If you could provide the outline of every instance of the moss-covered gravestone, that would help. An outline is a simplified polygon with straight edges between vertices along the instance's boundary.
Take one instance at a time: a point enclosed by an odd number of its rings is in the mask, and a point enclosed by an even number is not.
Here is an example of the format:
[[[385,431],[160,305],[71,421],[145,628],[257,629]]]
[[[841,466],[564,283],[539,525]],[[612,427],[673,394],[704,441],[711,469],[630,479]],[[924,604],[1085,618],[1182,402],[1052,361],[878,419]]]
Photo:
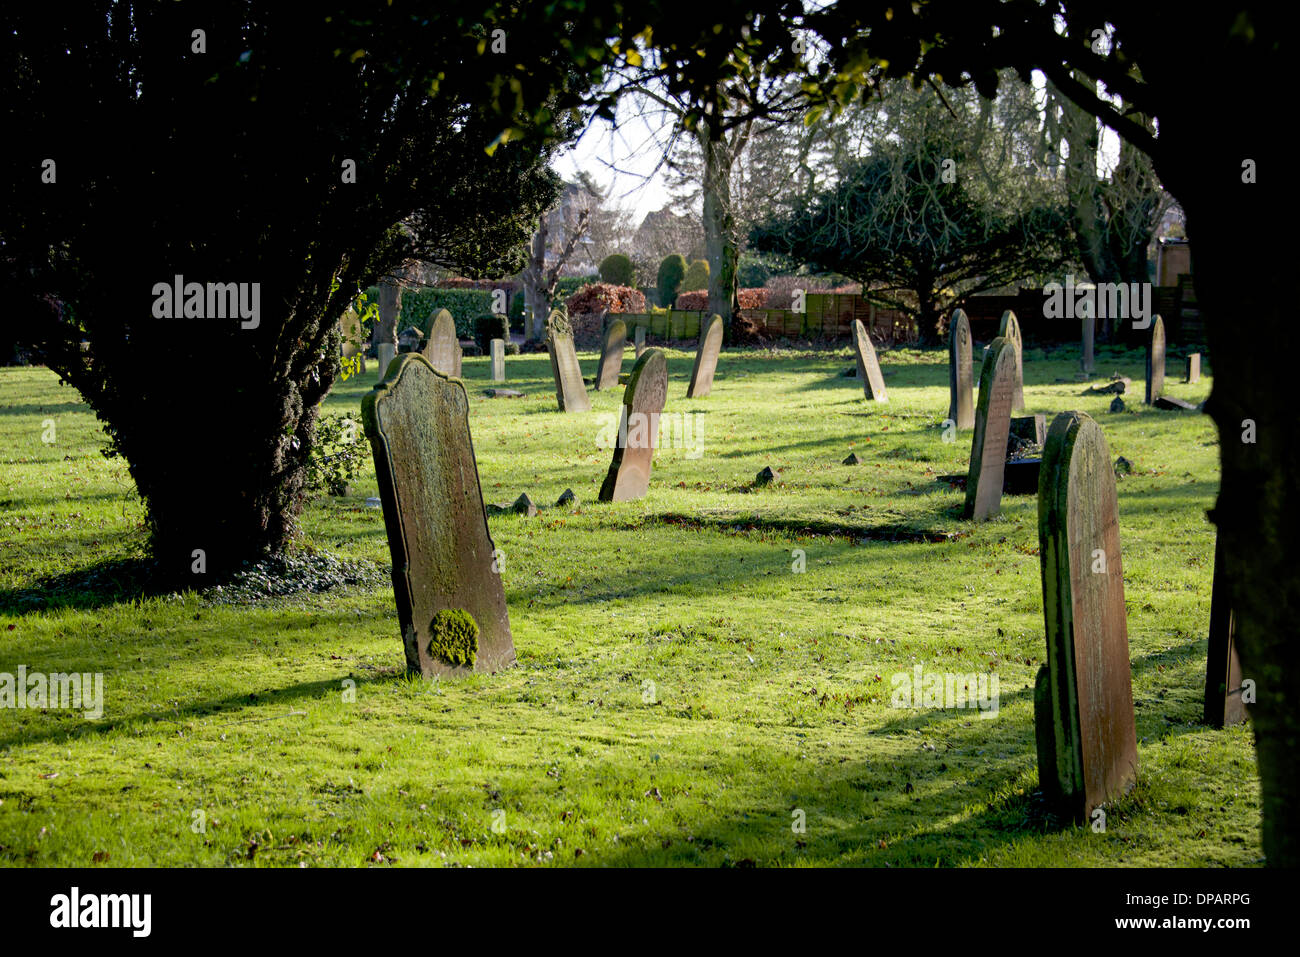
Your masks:
[[[1025,407],[1023,391],[1023,342],[1018,321],[1013,311],[1005,310],[1001,317],[998,335],[1009,340],[1014,345],[1016,359],[1013,403],[1012,408],[1016,410],[1021,410]]]
[[[967,479],[963,518],[983,521],[999,513],[1003,485],[1012,407],[1014,401],[1015,347],[1008,339],[998,337],[993,340],[985,356],[981,371],[979,393]]]
[[[1225,553],[1221,544],[1216,539],[1214,574],[1212,589],[1207,664],[1204,697],[1204,719],[1207,724],[1219,728],[1247,721],[1247,711],[1243,700],[1241,667],[1235,646],[1235,631]]]
[[[1144,400],[1147,405],[1152,404],[1163,392],[1165,376],[1166,342],[1164,326],[1161,316],[1157,315],[1152,318],[1146,352],[1146,386]]]
[[[599,500],[606,502],[626,501],[643,497],[648,490],[654,450],[658,440],[659,418],[665,405],[667,389],[667,368],[665,355],[658,349],[650,348],[636,361],[629,378],[620,412],[620,424],[618,440],[614,450],[613,459],[599,493]]]
[[[973,428],[974,424],[973,388],[972,379],[973,344],[968,320],[963,310],[957,309],[953,314],[950,326],[949,361],[950,405],[947,418],[955,423],[957,429],[962,430]]]
[[[454,320],[449,312],[444,309],[437,312],[432,321],[429,336],[421,351],[424,356],[436,370],[446,375],[459,377],[461,373],[461,353]]]
[[[623,320],[613,320],[606,329],[602,341],[602,347],[594,387],[597,391],[610,389],[617,386],[627,339],[627,327]]]
[[[364,429],[371,443],[392,562],[392,579],[409,671],[427,676],[496,671],[515,664],[515,653],[501,579],[495,566],[495,547],[488,530],[469,426],[467,396],[462,382],[436,372],[420,353],[400,354],[381,383],[362,399]]]
[[[1038,673],[1034,696],[1039,778],[1045,796],[1081,820],[1089,819],[1093,809],[1124,794],[1136,780],[1137,758],[1115,480],[1107,443],[1099,426],[1083,412],[1058,414],[1049,429],[1040,475],[1039,498],[1040,558],[1047,643],[1047,663]]]
[[[490,339],[490,357],[492,381],[497,382],[505,381],[505,366],[504,362],[505,348],[505,340],[498,338]]]
[[[686,397],[697,398],[707,396],[711,391],[724,332],[723,321],[716,313],[708,322],[707,326],[701,336]]]
[[[863,386],[865,397],[870,400],[889,402],[875,350],[864,325],[860,320],[855,319],[852,326],[854,350],[858,374]]]
[[[590,401],[576,355],[572,335],[554,328],[547,335],[547,344],[556,390],[557,403],[561,412],[585,412],[591,410]]]

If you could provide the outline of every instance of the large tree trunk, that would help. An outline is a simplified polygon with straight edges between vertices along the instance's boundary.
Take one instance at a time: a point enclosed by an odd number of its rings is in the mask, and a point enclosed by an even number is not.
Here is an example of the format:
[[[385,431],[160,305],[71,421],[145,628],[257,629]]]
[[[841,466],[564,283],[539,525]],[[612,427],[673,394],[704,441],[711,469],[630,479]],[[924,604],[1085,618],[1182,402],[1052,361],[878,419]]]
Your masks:
[[[705,162],[703,189],[703,215],[707,258],[710,265],[708,311],[722,317],[724,325],[724,341],[730,342],[733,316],[738,309],[738,271],[739,255],[731,197],[731,176],[732,154],[729,146],[711,126],[702,123],[701,144]]]

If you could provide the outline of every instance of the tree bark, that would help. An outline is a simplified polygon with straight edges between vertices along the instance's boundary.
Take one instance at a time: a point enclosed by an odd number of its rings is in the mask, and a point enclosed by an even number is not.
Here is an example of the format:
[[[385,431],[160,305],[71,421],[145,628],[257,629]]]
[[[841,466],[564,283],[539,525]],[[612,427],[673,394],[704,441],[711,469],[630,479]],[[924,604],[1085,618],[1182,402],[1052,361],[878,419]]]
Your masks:
[[[702,124],[700,142],[704,154],[705,168],[703,187],[703,215],[707,259],[710,265],[708,312],[721,316],[724,324],[724,341],[730,342],[733,316],[738,309],[738,245],[736,240],[734,215],[731,204],[731,182],[732,152],[722,135],[713,125]]]

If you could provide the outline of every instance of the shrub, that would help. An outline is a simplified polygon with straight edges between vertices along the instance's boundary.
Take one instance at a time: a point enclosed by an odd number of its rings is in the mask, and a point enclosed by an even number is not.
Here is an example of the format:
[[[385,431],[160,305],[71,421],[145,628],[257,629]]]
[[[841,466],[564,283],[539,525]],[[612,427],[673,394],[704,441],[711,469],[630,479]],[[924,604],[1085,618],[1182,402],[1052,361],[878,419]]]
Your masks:
[[[429,655],[453,666],[471,666],[475,663],[478,647],[479,627],[470,614],[462,609],[446,609],[437,613],[432,620],[430,629],[431,633]]]
[[[306,470],[306,485],[309,492],[318,494],[322,492],[337,496],[345,494],[349,483],[356,475],[363,462],[368,459],[368,444],[360,440],[362,426],[353,414],[326,414],[320,416],[316,424],[313,443],[309,451]]]
[[[754,289],[738,289],[739,304],[741,309],[776,308],[769,305],[771,290],[760,288]],[[676,308],[686,311],[707,310],[708,306],[708,291],[683,292],[678,296]]]
[[[519,355],[521,351],[520,344],[515,342],[507,342],[505,348],[506,355]]]
[[[673,254],[664,258],[659,267],[657,277],[659,304],[671,308],[674,304],[678,295],[681,290],[683,281],[687,271],[687,264],[685,258],[679,254]]]
[[[510,339],[509,334],[509,323],[507,317],[499,314],[482,315],[475,319],[474,330],[474,337],[482,355],[490,354],[490,341],[498,337],[508,343]]]
[[[633,286],[635,282],[635,275],[632,263],[627,255],[616,253],[606,257],[599,265],[599,275],[602,282],[618,286]]]
[[[474,330],[474,317],[492,313],[492,289],[451,288],[420,288],[403,290],[399,326],[415,325],[425,337],[429,335],[432,317],[441,309],[447,309],[455,320],[458,338],[472,338]],[[370,301],[378,301],[378,287],[373,287],[366,291]]]
[[[738,270],[738,282],[743,287],[760,287],[764,286],[772,274],[768,266],[759,259],[748,255],[742,255]]]
[[[710,276],[710,268],[707,260],[699,259],[691,263],[685,274],[681,286],[681,291],[707,290]]]
[[[646,311],[645,296],[637,289],[625,286],[618,286],[605,283],[594,283],[584,287],[567,299],[565,304],[570,314],[601,312],[607,311],[613,313],[641,313]]]

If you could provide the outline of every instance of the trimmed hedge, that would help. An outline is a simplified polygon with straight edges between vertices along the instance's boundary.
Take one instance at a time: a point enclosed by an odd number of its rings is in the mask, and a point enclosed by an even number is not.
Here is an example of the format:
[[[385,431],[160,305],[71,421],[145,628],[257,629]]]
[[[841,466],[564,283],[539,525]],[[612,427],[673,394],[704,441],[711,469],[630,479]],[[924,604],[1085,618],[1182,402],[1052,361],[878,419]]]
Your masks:
[[[410,324],[419,328],[425,337],[429,335],[432,317],[439,309],[447,309],[454,317],[458,338],[472,338],[474,334],[474,321],[477,316],[492,314],[492,289],[462,289],[421,288],[403,290],[399,327],[404,328]],[[378,287],[366,290],[369,301],[378,301]]]
[[[475,339],[483,355],[490,355],[490,340],[500,338],[509,344],[509,327],[507,317],[499,314],[490,314],[475,318]]]

